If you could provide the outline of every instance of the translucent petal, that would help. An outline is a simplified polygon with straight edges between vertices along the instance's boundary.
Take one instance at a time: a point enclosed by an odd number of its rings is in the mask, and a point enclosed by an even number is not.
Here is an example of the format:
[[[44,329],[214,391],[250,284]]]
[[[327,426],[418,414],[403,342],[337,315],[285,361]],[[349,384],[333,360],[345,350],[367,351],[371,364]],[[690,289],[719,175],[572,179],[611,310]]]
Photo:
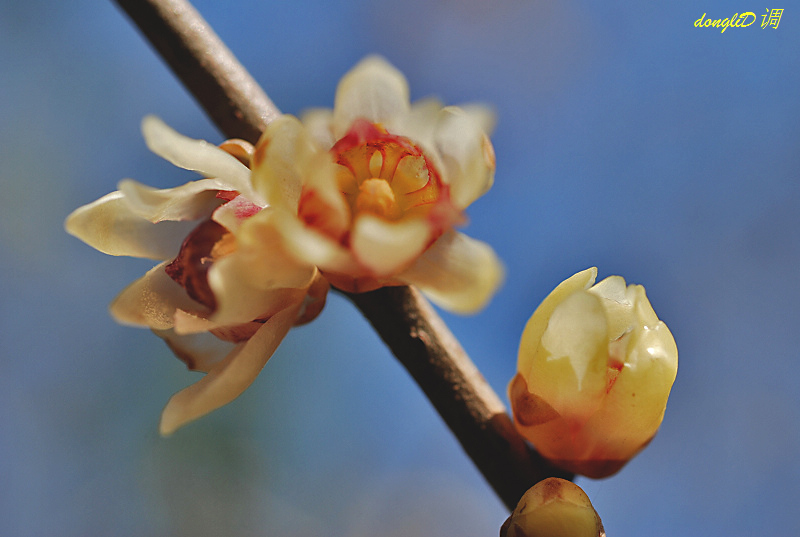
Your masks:
[[[309,135],[319,147],[326,150],[332,147],[336,141],[333,131],[333,110],[324,108],[317,108],[304,111],[301,115],[300,120],[306,128]]]
[[[284,288],[304,288],[309,285],[315,273],[313,264],[302,261],[291,255],[286,246],[286,239],[280,231],[278,223],[284,213],[268,208],[244,222],[237,233],[237,248],[234,254],[230,256],[230,266],[224,270],[230,270],[231,278],[238,279],[257,289]]]
[[[347,274],[359,271],[359,267],[349,250],[327,236],[303,224],[294,215],[278,212],[275,216],[275,226],[282,237],[287,250],[291,255],[304,262],[317,266],[321,270]]]
[[[425,219],[417,218],[410,218],[395,222],[391,222],[370,214],[362,214],[354,222],[351,244],[354,255],[359,262],[370,270],[374,275],[381,276],[392,275],[410,263],[422,253],[430,239],[431,230],[430,225]]]
[[[435,134],[435,145],[443,164],[446,183],[450,183],[452,200],[458,208],[463,209],[487,191],[493,183],[495,164],[494,152],[491,143],[475,118],[457,107],[447,107],[440,112]]]
[[[162,338],[177,357],[186,364],[190,370],[208,372],[226,356],[232,349],[234,345],[224,341],[207,332],[185,335],[176,334],[174,330],[153,330],[157,335]]]
[[[607,385],[608,355],[608,328],[600,298],[585,292],[580,291],[571,294],[558,304],[550,317],[541,341],[542,352],[534,364],[536,374],[527,378],[529,390],[542,398],[558,412],[574,422],[582,424],[596,411],[602,400]]]
[[[409,90],[405,77],[395,68],[380,57],[372,56],[364,59],[342,78],[337,88],[334,110],[334,138],[341,138],[347,131],[354,120],[363,118],[373,123],[385,124],[409,111]]]
[[[169,401],[162,413],[160,431],[162,435],[168,435],[187,423],[204,415],[230,402],[240,395],[253,381],[277,348],[294,322],[300,309],[300,303],[278,313],[272,317],[247,341],[239,344],[201,380],[177,393]]]
[[[594,284],[597,274],[597,267],[592,267],[576,274],[559,284],[540,304],[526,324],[522,335],[518,357],[518,371],[527,377],[530,373],[534,358],[537,354],[539,345],[543,334],[547,327],[548,321],[557,305],[574,292],[587,289]]]
[[[142,133],[149,149],[166,160],[181,168],[198,172],[205,177],[218,178],[229,185],[229,189],[239,191],[255,201],[263,201],[254,197],[250,183],[250,170],[236,158],[223,150],[204,140],[191,139],[176,132],[155,116],[150,115],[145,117],[142,122]]]
[[[243,323],[269,315],[293,302],[302,301],[305,294],[305,287],[292,289],[269,287],[267,281],[263,287],[254,286],[254,274],[247,273],[262,269],[257,265],[253,266],[240,256],[232,255],[217,261],[208,272],[209,283],[217,300],[217,308],[209,319],[220,325],[230,325]],[[309,285],[313,276],[314,267],[309,266],[301,273],[303,286]]]
[[[398,278],[419,288],[434,302],[444,308],[457,313],[472,313],[484,307],[494,294],[503,280],[503,268],[492,248],[486,244],[455,231],[450,231],[438,239],[411,267],[400,274]]]
[[[180,222],[166,221],[153,224],[133,211],[121,192],[116,191],[77,209],[67,217],[65,224],[66,231],[96,249],[109,255],[138,257],[161,260],[172,258],[176,255],[183,240],[197,223],[188,221]]]
[[[304,180],[304,174],[307,166],[316,149],[310,137],[298,119],[289,115],[282,115],[270,123],[257,143],[253,157],[252,185],[270,205],[291,210],[296,210]]]
[[[120,182],[118,187],[131,211],[150,222],[195,220],[208,217],[223,201],[216,196],[220,190],[228,190],[229,186],[216,179],[206,179],[190,182],[177,187],[166,189],[157,189],[140,183],[131,179],[125,179]]]
[[[397,118],[393,121],[392,132],[409,138],[416,144],[428,149],[434,147],[434,134],[439,117],[439,113],[444,106],[440,100],[433,98],[427,98],[415,102],[411,105],[409,113]]]
[[[158,265],[149,271],[142,277],[132,283],[121,292],[110,305],[110,311],[113,317],[120,323],[144,326],[159,330],[173,328],[175,311],[179,309],[189,311],[201,311],[204,307],[190,299],[184,289],[167,275],[164,269],[167,261]]]

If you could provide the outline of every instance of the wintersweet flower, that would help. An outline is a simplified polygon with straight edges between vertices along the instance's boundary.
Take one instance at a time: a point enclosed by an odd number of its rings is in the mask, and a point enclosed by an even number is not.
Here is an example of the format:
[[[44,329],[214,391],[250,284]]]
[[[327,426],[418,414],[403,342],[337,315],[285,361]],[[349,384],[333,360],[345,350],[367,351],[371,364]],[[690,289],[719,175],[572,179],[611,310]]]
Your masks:
[[[274,213],[251,186],[247,163],[254,149],[251,144],[235,139],[218,146],[181,136],[152,115],[143,120],[142,129],[147,146],[155,153],[179,167],[199,172],[207,178],[164,190],[154,189],[128,179],[120,182],[118,190],[74,211],[66,220],[66,230],[103,253],[156,259],[162,262],[126,288],[111,304],[111,314],[122,323],[150,327],[190,369],[207,373],[201,380],[174,395],[163,411],[160,429],[164,435],[234,399],[249,386],[293,324],[312,320],[323,306],[328,286],[313,266],[298,262],[286,254],[272,222]]]
[[[640,285],[627,285],[621,276],[612,276],[595,285],[597,269],[592,268],[578,273],[562,283],[542,302],[528,322],[522,336],[518,359],[518,372],[508,387],[515,424],[523,436],[533,443],[539,452],[554,464],[570,471],[595,478],[605,477],[616,472],[651,441],[662,422],[669,394],[677,372],[677,348],[673,337],[666,325],[659,320]]]
[[[601,520],[584,491],[574,483],[563,479],[552,477],[539,482],[525,493],[514,510],[501,529],[499,537],[605,537],[605,532]]]
[[[493,148],[486,134],[492,122],[492,114],[482,107],[445,107],[433,98],[410,105],[408,84],[402,74],[382,59],[369,56],[343,77],[337,88],[333,110],[311,110],[301,120],[287,114],[270,123],[257,144],[252,162],[253,187],[276,211],[275,222],[288,250],[297,258],[318,267],[332,285],[349,292],[366,292],[383,286],[413,284],[444,308],[459,312],[472,312],[485,305],[503,278],[500,263],[491,248],[452,229],[465,221],[463,210],[491,186],[495,167]]]

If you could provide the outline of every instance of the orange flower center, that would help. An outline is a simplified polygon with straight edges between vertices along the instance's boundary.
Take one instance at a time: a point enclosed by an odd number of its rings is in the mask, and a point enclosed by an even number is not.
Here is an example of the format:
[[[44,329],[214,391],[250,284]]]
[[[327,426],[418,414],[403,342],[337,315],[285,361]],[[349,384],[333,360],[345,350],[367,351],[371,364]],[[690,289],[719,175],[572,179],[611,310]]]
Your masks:
[[[360,213],[371,213],[389,220],[397,220],[410,215],[427,216],[439,201],[449,202],[448,188],[442,182],[438,172],[423,151],[407,138],[390,134],[380,127],[364,120],[357,120],[347,134],[334,145],[331,151],[339,168],[337,175],[338,185],[348,204],[353,218]]]

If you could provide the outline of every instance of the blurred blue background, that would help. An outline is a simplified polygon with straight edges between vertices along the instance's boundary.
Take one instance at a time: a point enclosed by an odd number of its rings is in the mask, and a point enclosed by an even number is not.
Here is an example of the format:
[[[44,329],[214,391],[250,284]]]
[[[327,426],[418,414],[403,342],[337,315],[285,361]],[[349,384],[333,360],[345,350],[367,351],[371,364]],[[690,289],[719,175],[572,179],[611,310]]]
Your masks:
[[[558,282],[589,265],[644,285],[658,314],[671,327],[680,348],[680,368],[662,428],[652,445],[616,476],[602,481],[579,479],[613,536],[799,535],[800,463],[799,333],[800,197],[800,11],[786,5],[724,1],[652,3],[502,0],[316,1],[278,2],[197,0],[196,6],[282,110],[294,114],[309,106],[331,106],[337,79],[367,53],[382,53],[409,77],[413,99],[433,94],[452,104],[481,100],[497,108],[495,187],[469,209],[467,233],[492,243],[508,267],[506,284],[485,312],[473,317],[443,316],[492,385],[502,396],[515,368],[517,343],[526,319]],[[112,2],[4,0],[0,4],[0,354],[0,534],[17,536],[155,535],[495,536],[507,513],[423,396],[350,304],[334,295],[319,320],[290,334],[252,388],[238,400],[165,440],[156,435],[160,410],[172,393],[196,380],[154,335],[113,323],[105,308],[114,295],[153,264],[149,261],[106,257],[63,233],[62,221],[71,210],[114,189],[117,181],[128,176],[162,188],[193,179],[146,151],[138,131],[141,117],[154,112],[183,134],[219,143],[222,137]],[[692,26],[702,14],[721,19],[748,10],[759,15],[752,27],[720,30]],[[759,28],[766,8],[786,8],[778,28]]]

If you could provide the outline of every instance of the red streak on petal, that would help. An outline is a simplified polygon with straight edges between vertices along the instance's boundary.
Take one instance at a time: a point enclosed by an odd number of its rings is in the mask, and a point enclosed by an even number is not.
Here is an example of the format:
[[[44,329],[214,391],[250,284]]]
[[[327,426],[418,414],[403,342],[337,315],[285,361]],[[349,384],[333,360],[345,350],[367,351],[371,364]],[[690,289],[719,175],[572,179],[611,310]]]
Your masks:
[[[607,380],[606,393],[610,392],[617,380],[624,366],[624,362],[621,361],[613,357],[609,358],[607,373]]]
[[[222,190],[217,192],[216,197],[229,202],[235,198],[240,195],[238,191],[233,190],[229,190],[225,191]]]

